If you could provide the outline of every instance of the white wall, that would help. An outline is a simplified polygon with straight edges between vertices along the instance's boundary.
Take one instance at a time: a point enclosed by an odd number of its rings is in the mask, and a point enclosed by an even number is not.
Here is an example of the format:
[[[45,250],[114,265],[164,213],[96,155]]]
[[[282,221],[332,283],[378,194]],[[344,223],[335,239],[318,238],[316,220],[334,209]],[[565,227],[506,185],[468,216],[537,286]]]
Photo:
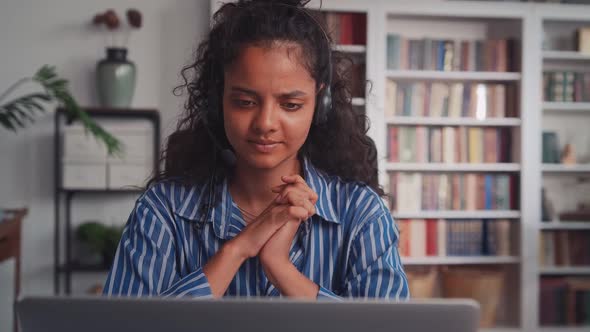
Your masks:
[[[104,56],[105,38],[89,24],[95,13],[113,7],[121,16],[128,7],[137,7],[144,14],[144,27],[132,34],[129,45],[129,58],[137,64],[138,78],[133,107],[158,108],[161,112],[164,138],[174,127],[176,118],[184,101],[172,95],[171,90],[180,82],[179,71],[191,58],[196,45],[208,28],[209,0],[146,0],[142,1],[122,0],[93,1],[89,0],[1,0],[0,5],[0,93],[19,78],[30,75],[43,64],[57,65],[58,73],[69,80],[74,95],[83,106],[97,106],[93,72],[96,62]],[[53,293],[53,227],[54,223],[53,192],[53,118],[50,112],[29,129],[16,134],[0,129],[0,206],[7,207],[27,206],[30,212],[23,226],[22,259],[22,291],[24,295]],[[107,221],[125,222],[133,203],[133,198],[104,200],[99,198],[81,200],[73,215],[79,221],[89,216]],[[0,331],[9,331],[12,323],[11,308],[14,261],[0,263]],[[83,290],[85,286],[80,285],[80,278],[75,278],[74,290]],[[86,276],[95,280],[103,276]]]

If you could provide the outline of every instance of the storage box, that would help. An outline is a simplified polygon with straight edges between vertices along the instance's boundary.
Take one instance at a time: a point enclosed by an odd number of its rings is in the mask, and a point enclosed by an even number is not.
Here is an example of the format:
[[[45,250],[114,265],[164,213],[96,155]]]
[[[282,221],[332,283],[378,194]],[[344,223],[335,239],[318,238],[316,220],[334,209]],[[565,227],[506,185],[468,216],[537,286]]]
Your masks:
[[[90,162],[62,161],[62,168],[63,172],[62,177],[62,187],[65,189],[107,189],[107,170],[106,163]]]
[[[62,159],[86,161],[91,161],[103,163],[106,161],[107,154],[107,150],[106,146],[91,135],[86,133],[84,129],[81,125],[74,125],[64,128],[62,136],[62,155],[60,156]]]
[[[110,131],[122,144],[122,156],[108,156],[107,159],[110,162],[130,162],[135,163],[138,161],[149,163],[153,163],[154,157],[153,144],[154,146],[153,135],[153,131]]]
[[[153,168],[151,164],[146,163],[138,164],[131,164],[127,163],[123,164],[113,163],[109,163],[107,167],[108,168],[107,185],[108,189],[132,189],[134,186],[143,187],[151,174]]]

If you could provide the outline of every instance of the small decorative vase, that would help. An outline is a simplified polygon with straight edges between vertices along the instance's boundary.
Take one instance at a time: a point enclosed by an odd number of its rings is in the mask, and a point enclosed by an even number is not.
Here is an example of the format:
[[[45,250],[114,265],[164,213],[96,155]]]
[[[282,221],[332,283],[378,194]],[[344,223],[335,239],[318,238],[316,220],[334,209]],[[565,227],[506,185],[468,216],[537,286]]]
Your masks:
[[[107,57],[97,63],[96,72],[96,77],[99,99],[102,106],[109,108],[129,108],[133,97],[136,81],[136,68],[134,63],[127,60],[127,48],[106,48]]]

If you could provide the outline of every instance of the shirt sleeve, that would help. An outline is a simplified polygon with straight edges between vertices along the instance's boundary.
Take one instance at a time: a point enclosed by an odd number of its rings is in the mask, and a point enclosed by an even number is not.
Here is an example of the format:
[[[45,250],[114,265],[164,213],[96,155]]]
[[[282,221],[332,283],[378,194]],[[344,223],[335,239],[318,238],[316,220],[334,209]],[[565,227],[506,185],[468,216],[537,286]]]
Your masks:
[[[344,281],[344,288],[341,295],[321,287],[318,293],[318,299],[326,300],[331,299],[340,299],[344,297],[363,298],[383,298],[399,300],[408,299],[410,295],[407,279],[399,255],[397,248],[399,233],[394,221],[389,212],[385,211],[384,213],[363,223],[353,240],[347,268],[348,272]]]
[[[113,265],[108,275],[102,295],[113,296],[152,296],[175,297],[187,296],[198,297],[212,297],[212,293],[207,279],[201,268],[182,276],[177,269],[177,258],[175,239],[171,230],[175,222],[163,206],[159,209],[146,196],[139,200],[131,214],[125,227],[115,256]]]

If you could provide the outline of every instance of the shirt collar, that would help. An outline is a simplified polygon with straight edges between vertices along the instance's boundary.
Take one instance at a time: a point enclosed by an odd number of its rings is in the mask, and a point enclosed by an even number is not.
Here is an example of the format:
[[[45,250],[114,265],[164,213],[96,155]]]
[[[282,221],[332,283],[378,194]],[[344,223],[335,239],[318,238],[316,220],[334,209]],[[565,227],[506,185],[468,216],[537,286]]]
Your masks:
[[[190,221],[202,223],[207,222],[212,223],[214,231],[219,238],[228,239],[228,227],[231,221],[232,201],[229,193],[227,177],[220,183],[215,184],[212,180],[207,181],[202,190],[202,195],[197,195],[198,189],[193,186],[180,203],[174,213]],[[335,212],[335,207],[332,202],[332,192],[329,191],[328,183],[331,179],[322,171],[314,167],[307,157],[303,157],[303,170],[304,178],[307,184],[318,196],[318,200],[315,205],[316,213],[322,220],[339,224],[340,222]],[[217,201],[213,198],[209,203],[209,191],[213,192],[213,197],[218,197]]]

